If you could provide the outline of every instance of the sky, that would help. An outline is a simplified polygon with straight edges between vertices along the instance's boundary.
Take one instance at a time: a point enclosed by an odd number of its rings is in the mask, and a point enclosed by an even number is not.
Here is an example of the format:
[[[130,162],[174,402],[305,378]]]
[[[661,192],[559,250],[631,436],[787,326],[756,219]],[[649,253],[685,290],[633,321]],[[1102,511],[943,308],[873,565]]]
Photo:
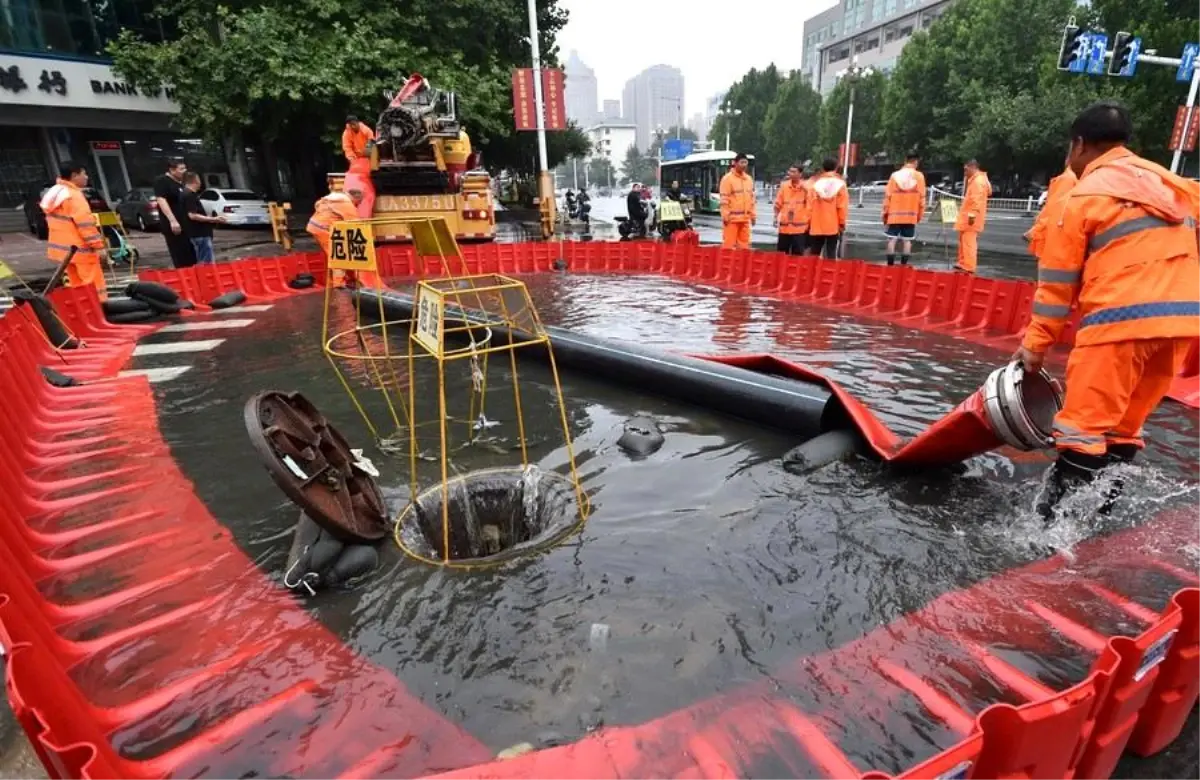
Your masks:
[[[558,37],[560,62],[565,62],[573,48],[597,76],[600,99],[620,99],[626,81],[652,64],[674,65],[684,73],[686,118],[703,111],[707,98],[727,88],[752,67],[764,68],[773,61],[783,72],[800,67],[804,20],[836,4],[838,0],[742,0],[732,5],[699,3],[691,2],[669,3],[640,0],[559,0],[559,5],[569,11],[569,21]]]

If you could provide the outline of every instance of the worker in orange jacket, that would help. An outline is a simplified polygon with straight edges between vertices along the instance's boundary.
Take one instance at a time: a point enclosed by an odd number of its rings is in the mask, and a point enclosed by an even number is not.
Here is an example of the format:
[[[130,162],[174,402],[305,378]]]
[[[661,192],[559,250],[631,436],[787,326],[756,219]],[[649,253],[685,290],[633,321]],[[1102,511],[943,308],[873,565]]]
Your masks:
[[[94,286],[100,299],[106,300],[107,289],[100,258],[107,255],[107,245],[99,229],[98,222],[81,190],[88,185],[88,174],[84,166],[68,160],[59,166],[59,176],[55,184],[46,191],[39,204],[46,216],[48,229],[47,259],[57,265],[65,260],[74,246],[77,250],[65,271],[70,287]]]
[[[1046,230],[1049,224],[1059,218],[1066,204],[1068,195],[1079,179],[1068,164],[1064,172],[1050,181],[1045,200],[1033,226],[1023,235],[1029,243],[1029,253],[1035,257],[1040,258],[1044,250]]]
[[[356,115],[350,115],[346,117],[345,128],[342,135],[342,149],[347,160],[352,166],[356,159],[369,158],[370,146],[375,137],[371,128],[359,120]]]
[[[837,170],[837,161],[827,157],[822,164],[822,173],[809,181],[810,194],[809,234],[807,254],[827,257],[832,259],[837,257],[839,238],[844,231],[848,218],[849,196],[845,182]]]
[[[923,220],[925,212],[926,184],[924,175],[918,170],[919,155],[911,153],[906,156],[905,164],[891,175],[885,190],[882,215],[888,237],[886,257],[887,265],[894,265],[897,240],[902,239],[901,265],[907,265],[910,258],[917,225]]]
[[[372,217],[375,198],[375,191],[371,176],[371,151],[375,138],[373,130],[354,115],[349,115],[346,119],[345,127],[342,137],[342,148],[349,165],[344,184],[345,189],[359,189],[363,195],[358,207],[358,217],[366,219]]]
[[[985,227],[989,197],[993,190],[986,174],[980,170],[977,160],[972,159],[964,165],[964,199],[957,218],[955,226],[959,238],[956,270],[975,274],[977,262],[978,237]]]
[[[787,169],[788,180],[779,187],[774,204],[775,223],[778,228],[777,250],[791,255],[802,255],[806,249],[809,215],[808,202],[810,194],[809,188],[803,179],[803,174],[799,164],[793,164]]]
[[[1046,351],[1059,339],[1074,308],[1081,316],[1067,367],[1064,405],[1053,422],[1058,457],[1037,508],[1050,520],[1054,506],[1071,488],[1091,481],[1101,469],[1113,463],[1130,462],[1143,446],[1142,425],[1166,393],[1200,331],[1200,256],[1195,218],[1200,207],[1200,186],[1132,153],[1125,146],[1133,131],[1128,111],[1116,102],[1104,101],[1086,108],[1072,123],[1069,165],[1079,179],[1067,197],[1059,218],[1048,221],[1031,319],[1016,357],[1030,373],[1041,369]]]
[[[747,155],[740,153],[736,155],[733,168],[721,178],[719,189],[720,195],[720,208],[723,227],[723,248],[749,248],[751,237],[751,226],[756,223],[756,197],[754,180],[747,172],[749,162]]]
[[[358,207],[363,198],[363,193],[355,188],[341,192],[331,192],[316,202],[314,212],[305,229],[315,238],[327,259],[331,256],[331,233],[333,225],[337,222],[359,220]],[[348,279],[352,286],[359,282],[368,287],[382,287],[381,280],[376,272],[358,272],[333,269],[333,280],[334,284],[342,284]]]

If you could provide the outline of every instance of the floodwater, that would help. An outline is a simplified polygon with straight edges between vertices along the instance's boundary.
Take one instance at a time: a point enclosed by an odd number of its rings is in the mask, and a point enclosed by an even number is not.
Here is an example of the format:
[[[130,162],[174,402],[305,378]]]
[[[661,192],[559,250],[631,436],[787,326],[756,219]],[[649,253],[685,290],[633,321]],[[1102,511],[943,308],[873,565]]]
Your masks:
[[[837,691],[788,687],[775,675],[801,657],[837,648],[955,588],[966,586],[1092,535],[1143,521],[1171,503],[1195,503],[1197,423],[1169,402],[1154,415],[1147,430],[1154,445],[1128,482],[1119,520],[1065,519],[1047,531],[1028,513],[1046,461],[989,454],[956,469],[899,475],[866,460],[836,464],[804,477],[786,473],[778,460],[796,442],[785,434],[607,384],[602,378],[564,372],[561,378],[578,468],[593,509],[585,530],[550,552],[482,572],[452,572],[409,561],[388,541],[380,570],[354,585],[319,594],[307,603],[318,618],[364,656],[395,674],[422,699],[498,751],[515,744],[574,740],[602,725],[639,724],[724,691],[768,682],[809,707],[843,707]],[[526,280],[545,323],[689,353],[772,353],[819,368],[851,391],[899,434],[915,434],[973,391],[1008,355],[954,339],[805,307],[656,278],[543,275]],[[374,460],[393,509],[403,506],[410,478],[408,458],[380,452],[320,350],[321,296],[284,299],[214,351],[200,354],[192,371],[156,387],[163,430],[175,456],[216,518],[228,526],[248,555],[275,578],[282,578],[296,511],[269,480],[245,435],[241,409],[252,393],[266,389],[301,391]],[[493,358],[487,372],[487,442],[466,446],[470,374],[461,363],[446,375],[454,468],[465,471],[517,462],[512,376],[506,361]],[[567,461],[549,370],[539,361],[521,361],[518,376],[531,459],[545,469],[563,470]],[[907,715],[887,728],[885,741],[848,738],[840,745],[858,765],[895,772],[954,743],[944,731]],[[667,433],[664,448],[646,459],[633,459],[615,446],[625,420],[637,415],[653,416]],[[376,375],[362,362],[342,366],[382,435],[392,432]],[[434,419],[437,383],[428,365],[415,378],[419,422]],[[1039,671],[1055,686],[1083,678],[1088,661],[1070,655]],[[1194,749],[1170,767],[1135,761],[1125,769],[1131,776],[1195,771]],[[335,328],[351,328],[351,304],[336,300]],[[435,479],[432,463],[419,462],[421,485]],[[438,444],[427,426],[420,442],[424,451]]]

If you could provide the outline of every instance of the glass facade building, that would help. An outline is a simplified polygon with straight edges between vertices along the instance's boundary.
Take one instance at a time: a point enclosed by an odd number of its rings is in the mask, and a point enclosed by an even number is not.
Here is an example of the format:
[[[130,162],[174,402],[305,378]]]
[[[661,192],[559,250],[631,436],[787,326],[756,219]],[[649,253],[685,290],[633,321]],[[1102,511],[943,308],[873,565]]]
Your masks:
[[[106,46],[124,29],[132,30],[146,40],[156,42],[170,37],[175,31],[170,19],[161,19],[154,15],[155,0],[0,0],[0,51],[23,54],[39,54],[72,58],[103,59]]]

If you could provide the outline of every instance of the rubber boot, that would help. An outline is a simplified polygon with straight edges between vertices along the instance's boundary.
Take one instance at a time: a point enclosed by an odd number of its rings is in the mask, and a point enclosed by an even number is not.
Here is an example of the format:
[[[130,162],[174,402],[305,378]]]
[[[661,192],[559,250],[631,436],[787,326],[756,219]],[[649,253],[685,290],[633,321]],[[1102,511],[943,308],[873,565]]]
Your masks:
[[[1133,444],[1109,444],[1107,450],[1107,457],[1108,465],[1112,466],[1132,463],[1141,449]],[[1106,495],[1106,501],[1099,510],[1101,514],[1107,515],[1115,502],[1123,493],[1124,481],[1118,477],[1114,477],[1111,481],[1111,486]]]
[[[1100,471],[1110,464],[1108,457],[1093,455],[1072,450],[1060,450],[1056,461],[1051,467],[1044,490],[1037,503],[1036,510],[1047,524],[1053,521],[1055,507],[1070,493],[1093,482]]]
[[[900,265],[904,266],[908,265],[910,259],[910,255],[904,254],[906,255],[901,255],[900,260]]]
[[[888,266],[893,266],[895,261],[895,256],[889,253],[886,257],[886,262]]]

